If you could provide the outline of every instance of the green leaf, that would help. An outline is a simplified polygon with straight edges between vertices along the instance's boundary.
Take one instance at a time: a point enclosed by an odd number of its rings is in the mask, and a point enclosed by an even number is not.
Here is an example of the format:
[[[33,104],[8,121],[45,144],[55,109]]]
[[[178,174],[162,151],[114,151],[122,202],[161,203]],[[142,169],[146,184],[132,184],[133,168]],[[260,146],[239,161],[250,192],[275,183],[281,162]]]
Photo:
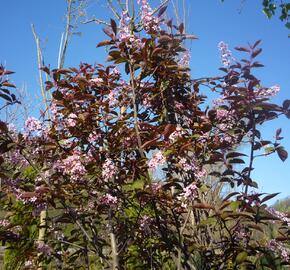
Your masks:
[[[247,258],[248,255],[247,252],[243,251],[239,253],[236,258],[236,263],[239,264],[243,263]]]

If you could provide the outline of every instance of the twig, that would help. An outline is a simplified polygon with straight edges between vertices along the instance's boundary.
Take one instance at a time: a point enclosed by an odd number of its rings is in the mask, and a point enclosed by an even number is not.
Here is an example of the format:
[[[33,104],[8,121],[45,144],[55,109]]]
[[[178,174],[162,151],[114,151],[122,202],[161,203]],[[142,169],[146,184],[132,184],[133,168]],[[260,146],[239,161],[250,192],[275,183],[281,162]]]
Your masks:
[[[114,15],[119,21],[121,17],[117,12],[115,8],[112,3],[112,0],[107,0],[108,4],[108,6]]]
[[[108,22],[95,18],[90,19],[85,21],[80,22],[83,24],[87,24],[93,22],[97,23],[98,24],[103,24],[107,26],[111,26],[110,25]]]
[[[48,103],[46,93],[43,82],[42,73],[41,67],[43,66],[43,59],[41,50],[40,45],[40,41],[39,37],[36,32],[33,24],[31,24],[32,32],[36,43],[37,53],[38,70],[39,76],[39,80],[41,92],[43,98],[43,102],[45,106],[46,113],[49,119]]]
[[[68,5],[67,8],[66,22],[66,26],[63,41],[63,45],[61,48],[60,56],[59,60],[60,60],[58,64],[58,68],[62,68],[64,65],[65,57],[67,48],[71,34],[71,27],[72,9],[72,5],[73,1],[71,0],[67,0]]]

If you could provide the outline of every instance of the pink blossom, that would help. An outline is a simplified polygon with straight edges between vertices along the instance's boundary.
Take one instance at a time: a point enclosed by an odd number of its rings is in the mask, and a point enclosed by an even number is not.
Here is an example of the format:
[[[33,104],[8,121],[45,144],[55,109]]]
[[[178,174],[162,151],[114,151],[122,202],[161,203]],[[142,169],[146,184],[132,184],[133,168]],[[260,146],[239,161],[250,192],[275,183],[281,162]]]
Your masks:
[[[223,98],[218,98],[213,100],[213,102],[212,102],[214,106],[219,106],[223,104],[224,104],[224,98],[222,97]]]
[[[90,81],[90,83],[94,85],[98,85],[102,83],[103,83],[103,79],[101,78],[92,78]]]
[[[52,251],[51,247],[44,243],[45,242],[40,241],[36,241],[35,243],[36,247],[37,250],[45,256],[50,256]]]
[[[118,101],[116,97],[117,95],[115,92],[111,90],[108,96],[109,105],[111,106],[115,106]]]
[[[178,63],[179,65],[187,67],[189,66],[189,64],[191,56],[189,51],[187,50],[185,51],[184,51]]]
[[[206,170],[203,168],[199,170],[196,170],[195,173],[195,177],[199,179],[200,179],[206,176],[207,174]]]
[[[162,185],[159,183],[155,183],[157,182],[151,184],[151,189],[154,194],[156,194],[162,189]]]
[[[141,20],[145,31],[148,32],[158,32],[160,29],[160,22],[158,18],[153,15],[153,11],[151,7],[149,5],[147,0],[139,0],[137,4],[141,4]]]
[[[53,115],[56,115],[58,111],[57,106],[55,102],[52,102],[50,106],[50,110]]]
[[[270,207],[266,208],[267,211],[275,217],[286,223],[287,223],[287,224],[290,228],[290,218],[288,218],[287,214],[284,213],[274,209],[273,207]]]
[[[139,225],[142,232],[143,230],[143,233],[148,234],[151,232],[151,231],[153,220],[152,218],[146,215],[143,215],[139,220]]]
[[[26,121],[25,122],[25,126],[26,130],[31,132],[36,131],[40,131],[42,129],[41,124],[39,120],[33,117],[28,117]]]
[[[224,66],[225,67],[227,67],[231,64],[232,56],[231,52],[228,48],[228,46],[225,42],[221,41],[220,43],[219,41],[218,47],[220,51],[221,55],[221,59]]]
[[[272,251],[279,254],[283,259],[285,261],[289,261],[289,259],[290,249],[283,244],[284,243],[279,242],[274,239],[271,239],[268,243],[268,248]]]
[[[256,91],[255,93],[257,97],[272,97],[276,95],[277,95],[277,94],[280,90],[280,86],[276,85],[273,86],[269,88],[264,89],[266,88],[264,88]]]
[[[26,260],[28,261],[25,261],[24,265],[25,267],[29,267],[33,265],[32,261],[30,260]]]
[[[0,227],[6,227],[10,225],[10,224],[9,220],[5,219],[1,219],[0,222]]]
[[[89,135],[88,140],[90,143],[94,143],[95,142],[101,137],[99,133],[98,135],[98,133],[94,131],[94,132]]]
[[[182,202],[182,207],[187,207],[188,203],[193,201],[197,196],[197,186],[193,183],[187,186],[188,187],[183,188],[183,192],[176,198]]]
[[[67,119],[65,119],[65,124],[69,127],[75,127],[77,124],[77,115],[73,113],[71,113],[69,114]]]
[[[34,196],[30,198],[29,201],[29,202],[33,203],[37,201],[37,198],[38,197]]]
[[[189,199],[193,200],[196,196],[197,186],[195,184],[191,184],[189,185],[183,189],[183,196],[185,199]]]
[[[101,203],[102,203],[108,206],[114,206],[116,205],[118,201],[117,197],[111,195],[111,194],[108,194],[104,195],[101,199]]]
[[[83,177],[86,173],[86,170],[81,161],[81,158],[79,154],[76,153],[72,155],[63,160],[56,162],[55,162],[54,166],[56,170],[61,171],[66,174],[71,176],[72,180],[78,180]]]
[[[102,176],[105,182],[106,180],[106,182],[113,178],[113,176],[117,173],[117,169],[113,161],[111,160],[113,159],[107,158],[104,163],[102,167]]]
[[[175,101],[174,102],[175,108],[181,111],[182,110],[184,109],[184,105],[182,103]]]
[[[185,133],[181,127],[177,127],[175,131],[174,132],[170,134],[169,139],[172,143],[174,142],[179,138],[181,138],[184,133]]]
[[[110,73],[111,75],[120,76],[121,73],[120,72],[118,68],[119,67],[114,67]]]
[[[218,121],[221,121],[226,119],[229,113],[227,110],[223,109],[218,109],[216,112],[216,116]]]
[[[193,120],[187,116],[183,116],[183,120],[185,125],[188,126],[190,126],[193,122]]]
[[[142,103],[144,107],[149,108],[152,106],[151,103],[151,101],[148,95],[144,95],[143,98]]]
[[[154,170],[160,165],[162,165],[166,163],[166,159],[163,155],[161,151],[158,151],[157,153],[153,155],[153,157],[149,160],[148,164],[149,168],[153,169]]]
[[[135,38],[135,37],[131,32],[131,28],[130,23],[129,23],[131,19],[129,16],[127,11],[123,11],[121,16],[119,28],[119,38],[120,42],[125,42],[129,41],[133,42]]]
[[[195,167],[194,162],[189,163],[185,158],[181,158],[178,163],[178,164],[183,170],[187,172],[190,171],[194,171],[195,169]]]
[[[7,127],[9,131],[9,132],[14,133],[16,133],[17,132],[16,127],[13,123],[9,123],[7,126]]]

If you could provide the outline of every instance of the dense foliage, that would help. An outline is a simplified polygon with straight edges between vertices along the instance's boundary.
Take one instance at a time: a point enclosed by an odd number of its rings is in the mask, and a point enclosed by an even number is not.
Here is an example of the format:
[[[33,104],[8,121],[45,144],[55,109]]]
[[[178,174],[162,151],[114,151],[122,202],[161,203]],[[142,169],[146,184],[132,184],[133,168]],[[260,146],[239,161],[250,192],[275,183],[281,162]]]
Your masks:
[[[219,43],[222,59],[222,75],[212,78],[191,79],[189,65],[189,53],[184,47],[184,41],[195,37],[185,34],[183,24],[176,26],[162,17],[166,8],[162,6],[154,13],[146,0],[141,0],[140,16],[135,17],[124,10],[118,25],[111,19],[111,26],[103,30],[109,38],[97,44],[108,48],[109,66],[82,64],[77,68],[57,69],[42,68],[51,78],[46,84],[46,90],[52,92],[50,111],[52,117],[28,118],[22,132],[1,121],[0,149],[1,153],[1,207],[5,216],[0,222],[0,239],[6,247],[5,262],[6,269],[236,269],[286,269],[289,264],[289,219],[286,214],[269,207],[265,203],[276,195],[255,192],[257,185],[251,176],[256,158],[276,153],[283,162],[287,157],[287,153],[280,143],[282,129],[277,130],[274,141],[265,139],[260,130],[263,124],[283,115],[290,119],[290,101],[286,100],[282,106],[271,103],[269,99],[279,91],[279,86],[266,87],[253,73],[253,69],[263,67],[255,58],[261,53],[259,41],[247,47],[236,47],[237,52],[247,56],[240,61],[234,58],[224,42]],[[212,106],[201,92],[206,90],[218,96]],[[269,223],[276,228],[269,234]],[[241,146],[249,152],[239,150]],[[232,191],[226,192],[228,186]]]

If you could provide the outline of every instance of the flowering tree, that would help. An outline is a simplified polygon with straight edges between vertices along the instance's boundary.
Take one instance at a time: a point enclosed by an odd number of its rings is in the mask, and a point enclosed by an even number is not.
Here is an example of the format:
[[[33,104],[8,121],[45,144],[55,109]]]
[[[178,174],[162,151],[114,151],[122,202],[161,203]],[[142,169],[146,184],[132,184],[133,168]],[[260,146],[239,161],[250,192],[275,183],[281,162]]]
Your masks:
[[[50,105],[51,117],[46,119],[44,115],[39,119],[28,118],[21,133],[1,122],[1,204],[6,213],[6,218],[1,220],[0,229],[1,240],[8,248],[6,254],[6,269],[17,267],[21,269],[121,269],[281,269],[289,263],[289,219],[287,215],[267,207],[266,202],[277,194],[253,193],[258,184],[252,180],[253,163],[256,158],[276,153],[283,162],[287,157],[287,153],[281,145],[281,129],[277,130],[274,142],[264,139],[260,129],[263,124],[282,115],[290,118],[290,101],[286,100],[282,106],[270,103],[270,98],[279,91],[279,86],[265,87],[253,73],[252,69],[263,67],[255,58],[261,53],[259,41],[248,47],[239,47],[235,49],[248,55],[240,62],[234,59],[225,42],[218,44],[222,57],[224,75],[211,78],[192,79],[190,75],[188,51],[183,46],[184,40],[194,38],[184,32],[183,24],[175,26],[171,20],[165,21],[162,17],[167,7],[162,6],[153,11],[146,0],[141,0],[140,5],[140,16],[131,15],[128,10],[122,12],[119,25],[112,19],[109,27],[103,30],[109,38],[99,43],[98,47],[107,46],[109,66],[82,64],[78,68],[56,69],[42,68],[52,79],[46,82],[46,91],[52,91],[53,98]],[[215,184],[228,185],[238,191],[211,199]],[[207,98],[199,92],[205,86],[220,96],[211,107],[208,103]],[[267,237],[267,225],[272,222],[277,228],[274,235]],[[237,150],[242,145],[249,144],[250,153],[242,153]],[[40,230],[44,233],[39,238]]]

